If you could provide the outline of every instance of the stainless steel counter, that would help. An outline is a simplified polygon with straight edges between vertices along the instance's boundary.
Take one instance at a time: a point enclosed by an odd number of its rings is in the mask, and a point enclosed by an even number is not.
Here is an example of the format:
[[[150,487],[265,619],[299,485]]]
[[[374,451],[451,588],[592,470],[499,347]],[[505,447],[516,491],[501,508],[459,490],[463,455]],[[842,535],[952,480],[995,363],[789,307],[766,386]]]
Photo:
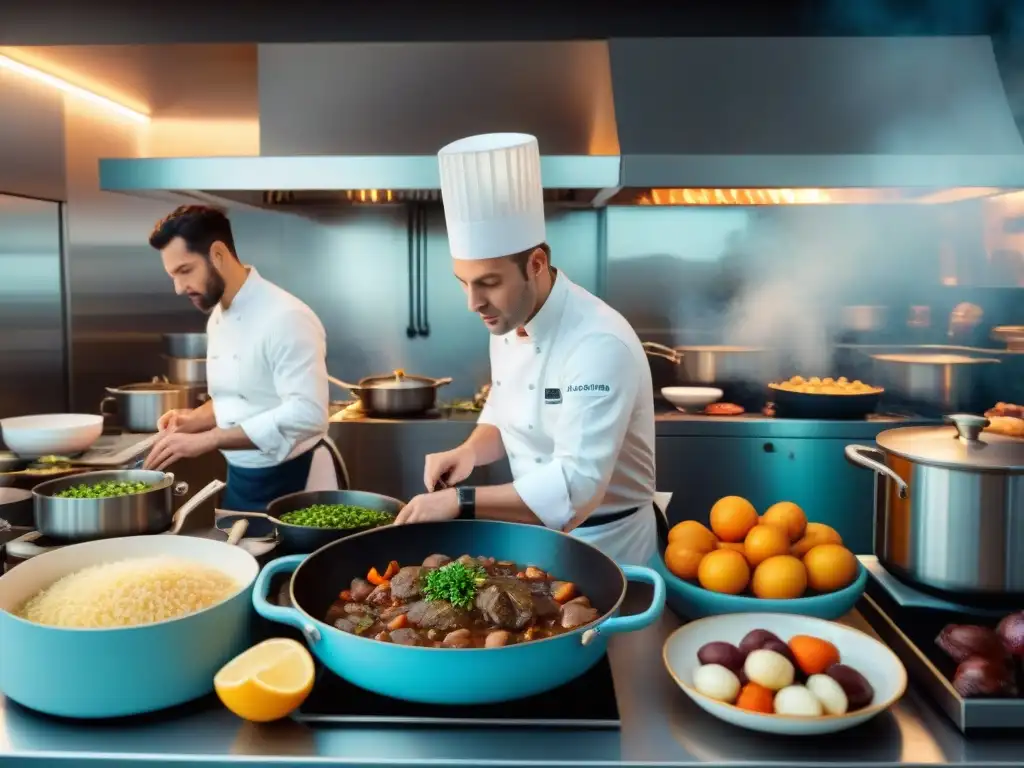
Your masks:
[[[1019,765],[1024,751],[1024,736],[965,739],[935,710],[911,690],[897,706],[859,728],[842,734],[811,739],[773,737],[741,730],[718,721],[697,708],[675,686],[662,667],[661,650],[664,639],[680,622],[668,613],[661,622],[645,631],[612,639],[610,655],[622,720],[621,731],[433,729],[309,728],[290,721],[263,726],[241,722],[210,700],[175,712],[122,723],[79,723],[43,718],[0,699],[0,763],[6,768],[28,765],[70,763],[126,766],[167,763],[201,766],[225,763],[256,766],[328,763],[350,766],[559,766],[669,766],[702,763],[753,766],[805,765],[868,766],[952,764],[960,766]],[[640,587],[628,602],[638,607],[647,598]],[[848,620],[865,628],[858,615]]]

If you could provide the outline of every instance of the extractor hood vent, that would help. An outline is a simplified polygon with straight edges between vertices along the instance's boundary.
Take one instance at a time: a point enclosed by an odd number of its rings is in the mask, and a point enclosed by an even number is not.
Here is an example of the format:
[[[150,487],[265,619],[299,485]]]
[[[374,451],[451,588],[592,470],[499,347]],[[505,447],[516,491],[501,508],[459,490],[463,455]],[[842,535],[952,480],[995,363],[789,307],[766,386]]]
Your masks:
[[[775,38],[615,39],[608,44],[624,188],[871,188],[1024,187],[1024,143],[1014,121],[988,37],[809,38]]]

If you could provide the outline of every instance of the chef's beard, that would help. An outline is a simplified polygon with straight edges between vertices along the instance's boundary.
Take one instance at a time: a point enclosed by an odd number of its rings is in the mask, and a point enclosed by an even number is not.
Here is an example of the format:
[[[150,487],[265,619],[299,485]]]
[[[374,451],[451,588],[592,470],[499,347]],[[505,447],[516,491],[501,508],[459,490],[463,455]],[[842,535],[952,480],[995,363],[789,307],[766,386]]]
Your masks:
[[[198,293],[190,294],[190,298],[197,307],[205,312],[209,312],[219,303],[223,296],[225,289],[225,284],[223,278],[216,270],[211,268],[203,293]]]

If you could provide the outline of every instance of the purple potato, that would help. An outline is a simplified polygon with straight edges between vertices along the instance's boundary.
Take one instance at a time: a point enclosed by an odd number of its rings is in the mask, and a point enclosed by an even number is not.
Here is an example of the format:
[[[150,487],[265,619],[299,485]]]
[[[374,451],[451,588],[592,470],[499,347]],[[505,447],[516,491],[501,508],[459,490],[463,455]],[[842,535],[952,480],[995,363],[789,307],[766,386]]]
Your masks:
[[[718,664],[734,672],[739,676],[742,672],[746,655],[733,645],[726,642],[711,642],[702,646],[696,654],[701,665]]]
[[[747,633],[738,646],[741,653],[745,656],[755,650],[765,648],[768,642],[783,643],[775,634],[763,629],[756,629]]]
[[[982,657],[997,660],[1004,658],[1006,653],[999,635],[993,630],[987,627],[976,625],[966,625],[948,624],[937,636],[935,642],[953,661],[959,664],[971,657]]]
[[[1002,618],[997,627],[996,632],[1006,652],[1012,656],[1018,658],[1024,657],[1024,611],[1019,611]]]
[[[953,681],[953,686],[960,695],[965,698],[987,697],[992,698],[1017,696],[1017,687],[1011,667],[1001,661],[986,657],[976,656],[966,659],[958,665]]]
[[[845,664],[838,663],[832,665],[826,670],[826,674],[837,682],[846,694],[848,701],[848,711],[852,712],[863,708],[871,704],[874,698],[874,689],[862,674],[855,669]]]

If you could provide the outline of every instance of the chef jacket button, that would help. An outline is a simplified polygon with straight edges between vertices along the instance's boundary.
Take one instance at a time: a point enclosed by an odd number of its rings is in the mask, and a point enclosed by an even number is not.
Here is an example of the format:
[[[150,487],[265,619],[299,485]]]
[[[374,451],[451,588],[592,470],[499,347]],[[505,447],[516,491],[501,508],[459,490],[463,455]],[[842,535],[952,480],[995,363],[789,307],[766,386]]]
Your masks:
[[[239,358],[239,357],[236,353],[234,356],[233,354],[233,359],[237,361]]]
[[[504,342],[506,345],[509,344],[509,339],[506,337],[504,340]]]
[[[532,429],[534,428],[532,424],[529,425],[528,426],[528,430],[534,430]]]
[[[499,381],[497,381],[495,382],[496,386],[501,386],[501,382]]]
[[[543,459],[540,457],[536,457],[534,461],[538,464],[542,463]]]
[[[535,385],[533,384],[529,384],[528,387],[529,390],[533,390],[535,389]]]

